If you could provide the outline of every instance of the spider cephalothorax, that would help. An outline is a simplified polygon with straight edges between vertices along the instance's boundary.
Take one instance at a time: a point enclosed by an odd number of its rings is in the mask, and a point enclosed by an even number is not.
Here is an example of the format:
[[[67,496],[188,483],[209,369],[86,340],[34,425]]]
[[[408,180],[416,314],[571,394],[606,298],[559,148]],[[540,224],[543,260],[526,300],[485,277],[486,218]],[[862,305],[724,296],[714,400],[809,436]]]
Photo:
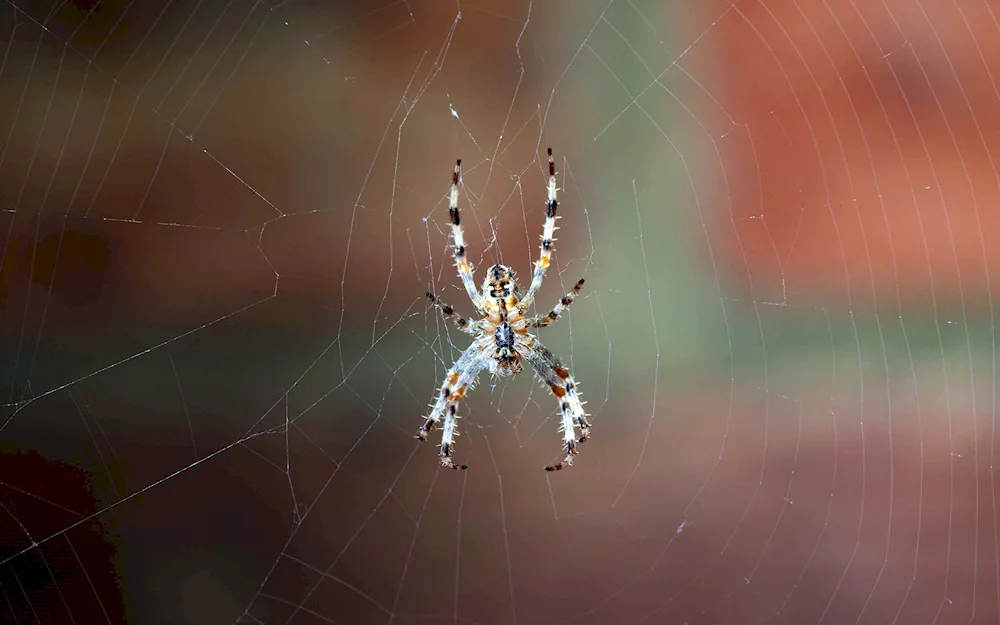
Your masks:
[[[449,207],[454,243],[454,257],[458,271],[468,295],[482,318],[471,323],[455,313],[454,309],[427,292],[428,298],[463,331],[476,337],[448,372],[440,392],[416,437],[424,440],[436,424],[443,419],[442,443],[439,454],[443,466],[463,470],[466,465],[455,465],[451,458],[456,435],[458,403],[484,368],[497,377],[520,373],[526,360],[539,378],[548,385],[560,405],[565,457],[557,464],[545,468],[550,471],[572,466],[572,457],[578,453],[577,445],[590,437],[590,425],[570,372],[528,329],[549,326],[572,303],[585,282],[581,278],[574,287],[546,316],[525,317],[551,262],[557,208],[555,167],[550,148],[548,154],[549,175],[547,208],[540,253],[528,292],[522,297],[512,269],[502,264],[495,264],[488,268],[480,291],[476,290],[472,274],[473,268],[467,259],[458,205],[461,160],[457,161],[452,178]],[[580,437],[575,436],[575,428],[580,428]]]
[[[487,308],[480,326],[483,335],[492,335],[494,340],[493,362],[489,363],[490,372],[499,376],[505,376],[521,372],[522,365],[517,349],[519,330],[523,336],[526,332],[522,324],[516,324],[520,318],[516,308],[521,296],[519,287],[516,282],[513,271],[505,265],[496,264],[487,269],[482,289],[482,297]]]
[[[492,361],[489,365],[491,373],[502,376],[518,373],[522,370],[521,358],[518,352],[518,344],[524,342],[519,339],[519,335],[514,326],[509,323],[505,315],[501,315],[501,322],[491,331],[494,339],[494,351],[492,357]],[[489,333],[489,327],[484,323],[484,330]]]

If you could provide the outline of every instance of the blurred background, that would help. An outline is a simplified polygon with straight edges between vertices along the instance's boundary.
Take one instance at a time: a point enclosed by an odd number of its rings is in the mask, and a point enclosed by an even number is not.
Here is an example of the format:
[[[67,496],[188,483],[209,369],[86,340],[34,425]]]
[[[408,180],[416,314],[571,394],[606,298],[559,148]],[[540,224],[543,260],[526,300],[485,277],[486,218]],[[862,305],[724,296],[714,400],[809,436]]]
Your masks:
[[[366,3],[308,0],[2,1],[0,11],[0,392],[0,621],[12,623],[761,624],[987,624],[1000,620],[1000,550],[994,469],[997,412],[995,277],[1000,275],[1000,106],[1000,11],[984,0],[690,0],[402,0]],[[556,401],[528,372],[509,381],[484,377],[461,405],[456,459],[467,472],[438,469],[439,431],[423,444],[412,439],[447,368],[470,342],[427,305],[425,290],[472,316],[450,256],[447,193],[454,159],[464,159],[460,196],[468,253],[477,271],[502,260],[529,282],[545,212],[545,148],[553,147],[561,191],[557,252],[536,305],[543,314],[582,276],[584,294],[540,339],[571,367],[595,426],[571,470],[545,473],[561,454]]]

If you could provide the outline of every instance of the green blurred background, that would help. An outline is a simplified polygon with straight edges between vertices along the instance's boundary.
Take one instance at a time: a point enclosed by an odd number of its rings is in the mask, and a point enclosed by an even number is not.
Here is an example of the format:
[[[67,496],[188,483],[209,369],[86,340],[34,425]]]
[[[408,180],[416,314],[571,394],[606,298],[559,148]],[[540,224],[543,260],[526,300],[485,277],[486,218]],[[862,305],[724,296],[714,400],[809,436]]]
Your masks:
[[[17,623],[996,623],[1000,597],[995,489],[996,353],[992,276],[1000,267],[997,86],[1000,29],[989,3],[888,1],[737,2],[402,0],[395,2],[76,1],[0,3],[0,204],[5,247],[0,266],[0,370],[7,395],[1,414],[0,616]],[[568,314],[538,336],[573,369],[595,428],[570,471],[541,471],[559,457],[556,401],[527,374],[508,381],[484,377],[461,405],[456,460],[471,467],[461,474],[437,469],[436,445],[412,440],[441,378],[469,341],[427,306],[425,290],[472,315],[450,258],[447,194],[453,161],[463,158],[461,205],[469,256],[478,270],[503,261],[529,281],[544,215],[547,146],[556,156],[561,199],[557,251],[537,305],[542,314],[582,276],[587,286]]]

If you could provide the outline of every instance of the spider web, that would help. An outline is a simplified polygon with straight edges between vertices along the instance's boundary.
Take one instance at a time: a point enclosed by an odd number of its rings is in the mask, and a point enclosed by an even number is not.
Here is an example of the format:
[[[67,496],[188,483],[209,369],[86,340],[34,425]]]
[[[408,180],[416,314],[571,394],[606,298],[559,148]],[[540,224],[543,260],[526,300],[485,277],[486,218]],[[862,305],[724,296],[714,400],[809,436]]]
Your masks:
[[[5,1],[0,6],[0,198],[5,234],[0,274],[3,410],[0,414],[0,615],[15,623],[962,623],[995,623],[1000,617],[1000,566],[995,489],[996,345],[992,281],[998,267],[1000,179],[997,168],[1000,32],[996,9],[984,0],[789,1],[325,2],[309,0]],[[592,416],[593,436],[568,472],[541,471],[560,457],[557,402],[527,373],[505,382],[484,377],[461,404],[456,457],[469,471],[439,470],[436,433],[423,445],[412,438],[444,373],[470,341],[426,304],[425,289],[471,316],[450,256],[447,193],[453,159],[462,158],[461,215],[478,281],[487,265],[504,261],[528,281],[545,212],[545,148],[554,148],[561,191],[557,252],[536,305],[542,315],[582,276],[585,293],[541,338],[571,369]]]

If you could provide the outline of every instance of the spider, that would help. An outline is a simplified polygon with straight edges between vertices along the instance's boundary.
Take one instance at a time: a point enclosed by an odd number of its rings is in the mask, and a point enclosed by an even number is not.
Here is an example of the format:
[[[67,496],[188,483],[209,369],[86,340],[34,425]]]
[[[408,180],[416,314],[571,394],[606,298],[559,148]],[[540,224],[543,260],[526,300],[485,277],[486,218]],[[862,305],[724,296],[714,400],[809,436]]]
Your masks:
[[[425,294],[436,307],[462,331],[476,338],[451,367],[416,438],[423,441],[443,417],[442,439],[439,455],[442,467],[467,470],[467,465],[456,465],[452,460],[460,400],[473,385],[483,368],[499,378],[521,373],[524,360],[531,365],[539,379],[548,385],[560,405],[564,458],[557,464],[545,467],[546,471],[556,471],[572,465],[573,456],[578,453],[577,444],[589,440],[591,427],[569,370],[528,329],[547,327],[572,303],[582,288],[585,279],[580,279],[549,313],[543,316],[526,317],[551,261],[558,202],[554,159],[550,147],[547,152],[549,171],[547,208],[538,260],[528,292],[522,297],[512,269],[502,264],[495,264],[488,268],[480,292],[475,288],[472,264],[467,260],[458,204],[461,160],[456,161],[451,183],[449,207],[454,247],[454,257],[459,276],[481,319],[470,322],[430,292]],[[574,431],[577,426],[582,434],[577,438]]]

